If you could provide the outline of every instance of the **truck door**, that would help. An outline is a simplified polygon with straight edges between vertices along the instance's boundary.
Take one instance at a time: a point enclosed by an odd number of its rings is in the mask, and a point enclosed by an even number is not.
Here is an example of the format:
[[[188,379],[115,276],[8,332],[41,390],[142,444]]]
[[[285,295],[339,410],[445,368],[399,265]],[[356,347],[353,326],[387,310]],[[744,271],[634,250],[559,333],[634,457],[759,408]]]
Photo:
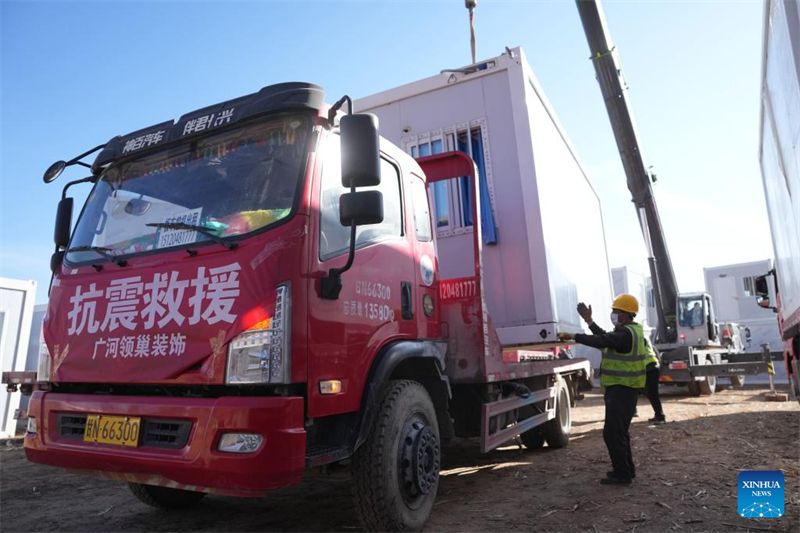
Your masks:
[[[709,295],[705,295],[705,299],[707,312],[708,336],[710,342],[715,343],[719,343],[719,327],[717,323],[712,300]]]
[[[359,191],[373,189],[382,191],[385,220],[380,224],[361,226],[357,229],[355,258],[351,269],[342,275],[342,290],[337,300],[326,300],[319,296],[319,279],[332,268],[344,266],[348,255],[350,228],[341,225],[339,219],[339,197],[350,190],[342,187],[340,137],[333,132],[320,147],[321,167],[320,177],[312,192],[318,207],[315,222],[310,225],[317,236],[309,241],[318,243],[312,255],[309,295],[309,416],[314,417],[358,410],[365,382],[373,360],[379,349],[387,343],[403,338],[416,338],[417,334],[414,320],[415,276],[414,248],[406,224],[405,206],[399,164],[385,154],[381,154],[381,184],[376,187],[361,187]],[[319,381],[341,380],[341,393],[320,394]]]
[[[407,192],[413,214],[413,229],[408,232],[413,233],[416,250],[416,260],[418,267],[415,273],[416,277],[415,314],[420,338],[436,338],[440,336],[438,300],[436,293],[438,282],[435,275],[438,271],[437,256],[432,233],[432,226],[426,182],[421,176],[411,173],[406,178]]]

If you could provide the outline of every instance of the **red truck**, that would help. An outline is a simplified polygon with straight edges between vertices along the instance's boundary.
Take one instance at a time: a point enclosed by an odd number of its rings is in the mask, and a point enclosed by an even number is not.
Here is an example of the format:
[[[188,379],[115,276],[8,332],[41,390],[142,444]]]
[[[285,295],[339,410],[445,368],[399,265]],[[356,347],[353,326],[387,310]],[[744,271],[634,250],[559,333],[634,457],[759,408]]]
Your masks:
[[[528,448],[567,446],[570,432],[570,408],[591,383],[589,362],[565,357],[558,347],[502,347],[485,305],[480,223],[473,230],[474,276],[441,280],[426,186],[439,180],[469,178],[473,220],[481,220],[474,162],[464,153],[452,152],[414,159],[380,136],[375,115],[342,113],[347,96],[330,107],[320,86],[286,82],[120,137],[66,162],[56,162],[44,175],[50,183],[69,165],[90,166],[91,176],[67,184],[57,212],[52,283],[37,381],[29,403],[25,450],[28,460],[127,482],[140,501],[161,508],[186,507],[209,493],[254,497],[299,483],[306,469],[350,462],[356,506],[366,527],[373,530],[421,530],[433,508],[441,465],[441,443],[453,437],[479,437],[484,452],[519,436]],[[84,181],[94,185],[72,232],[70,186]],[[99,150],[92,166],[80,160]]]

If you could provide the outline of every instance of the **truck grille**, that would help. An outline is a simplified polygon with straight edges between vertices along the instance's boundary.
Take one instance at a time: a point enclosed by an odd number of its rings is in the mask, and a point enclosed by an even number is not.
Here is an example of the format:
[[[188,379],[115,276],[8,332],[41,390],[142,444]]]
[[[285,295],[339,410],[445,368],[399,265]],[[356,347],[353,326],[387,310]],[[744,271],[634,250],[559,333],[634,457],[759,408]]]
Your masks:
[[[83,440],[87,418],[87,415],[75,414],[57,414],[57,421],[59,433],[60,437]]]
[[[187,443],[191,427],[191,422],[163,419],[143,419],[143,429],[142,446],[147,446],[176,449],[183,448]]]
[[[141,447],[153,447],[175,449],[183,448],[188,441],[191,425],[190,421],[142,418]],[[84,436],[87,418],[87,414],[58,413],[57,417],[58,433],[63,438],[82,440]]]

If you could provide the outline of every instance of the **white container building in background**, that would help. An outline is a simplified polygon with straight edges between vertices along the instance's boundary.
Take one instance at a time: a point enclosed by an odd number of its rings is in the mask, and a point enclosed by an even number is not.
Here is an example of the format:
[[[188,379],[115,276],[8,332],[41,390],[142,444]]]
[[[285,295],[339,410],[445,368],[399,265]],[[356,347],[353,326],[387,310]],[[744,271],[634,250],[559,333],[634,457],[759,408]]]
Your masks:
[[[31,323],[26,360],[24,371],[38,371],[38,361],[41,344],[41,332],[43,320],[47,310],[47,304],[34,305]],[[20,401],[18,409],[22,413],[26,413],[30,396],[22,395]]]
[[[633,295],[637,300],[639,304],[639,312],[636,318],[636,322],[642,325],[645,331],[649,333],[655,326],[655,322],[651,322],[651,314],[654,314],[655,310],[653,306],[653,313],[649,313],[650,309],[649,303],[652,298],[650,295],[651,290],[650,278],[625,266],[611,269],[614,296],[625,293]]]
[[[0,364],[2,372],[19,371],[26,371],[27,363],[28,349],[35,299],[36,281],[0,278]],[[20,406],[21,392],[9,393],[4,388],[0,393],[0,438],[15,437],[17,421],[14,416],[15,412]]]
[[[415,158],[451,150],[464,150],[475,160],[481,178],[482,226],[484,242],[485,293],[489,312],[502,344],[509,346],[556,341],[555,332],[584,330],[575,308],[579,301],[591,302],[595,309],[609,309],[612,293],[600,201],[580,163],[576,153],[519,47],[495,58],[460,69],[452,70],[355,101],[355,111],[377,114],[381,134]],[[459,178],[430,187],[431,200],[435,213],[439,266],[443,278],[474,275],[474,262],[471,241],[472,223],[465,202],[466,189]],[[611,327],[607,313],[597,314],[602,327]],[[591,350],[593,362],[600,361],[598,352]]]
[[[769,343],[771,351],[781,351],[783,345],[778,328],[777,315],[771,310],[758,306],[756,300],[754,280],[772,269],[772,261],[767,260],[713,267],[704,269],[706,291],[712,296],[718,322],[734,322],[749,327],[751,332],[751,343],[748,352],[759,352],[761,343]],[[774,287],[770,287],[770,293],[774,295]],[[768,278],[770,285],[773,278]]]

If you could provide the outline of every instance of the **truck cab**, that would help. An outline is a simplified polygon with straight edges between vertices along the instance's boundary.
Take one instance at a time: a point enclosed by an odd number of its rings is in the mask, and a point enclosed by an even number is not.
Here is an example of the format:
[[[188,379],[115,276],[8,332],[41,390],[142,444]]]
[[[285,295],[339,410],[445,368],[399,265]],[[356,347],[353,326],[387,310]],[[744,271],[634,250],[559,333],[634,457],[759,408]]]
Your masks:
[[[719,326],[716,321],[711,296],[706,293],[685,293],[679,295],[677,302],[678,316],[678,340],[680,344],[689,344],[696,347],[709,346],[720,346],[720,335]]]
[[[750,346],[750,329],[735,323],[718,323],[714,311],[713,300],[708,293],[681,293],[677,299],[677,318],[676,323],[677,343],[660,343],[655,346],[661,352],[662,364],[660,380],[662,384],[687,386],[691,395],[712,395],[716,390],[718,377],[727,378],[734,387],[743,387],[747,375],[763,372],[766,368],[766,362],[761,354],[754,355],[745,353]]]
[[[339,197],[349,189],[342,185],[341,127],[330,123],[318,86],[285,83],[260,92],[111,140],[93,163],[94,187],[56,266],[43,332],[45,342],[39,379],[48,383],[49,392],[34,393],[30,415],[39,427],[28,435],[27,453],[31,460],[92,470],[105,457],[119,470],[152,472],[177,454],[182,459],[160,475],[213,489],[219,479],[203,479],[207,463],[224,465],[227,492],[253,493],[299,481],[315,436],[336,429],[310,421],[359,410],[365,382],[378,352],[401,340],[439,337],[438,308],[424,309],[422,299],[435,297],[436,259],[422,171],[412,159],[382,139],[376,154],[380,183],[362,189],[382,194],[383,220],[357,230],[353,262],[336,300],[322,297],[321,279],[348,261],[350,228],[340,222]],[[175,405],[175,395],[191,396],[194,406]],[[84,438],[87,425],[100,433],[91,441]],[[326,451],[338,444],[325,437]],[[254,466],[266,475],[251,476]],[[199,431],[198,424],[215,430]]]

